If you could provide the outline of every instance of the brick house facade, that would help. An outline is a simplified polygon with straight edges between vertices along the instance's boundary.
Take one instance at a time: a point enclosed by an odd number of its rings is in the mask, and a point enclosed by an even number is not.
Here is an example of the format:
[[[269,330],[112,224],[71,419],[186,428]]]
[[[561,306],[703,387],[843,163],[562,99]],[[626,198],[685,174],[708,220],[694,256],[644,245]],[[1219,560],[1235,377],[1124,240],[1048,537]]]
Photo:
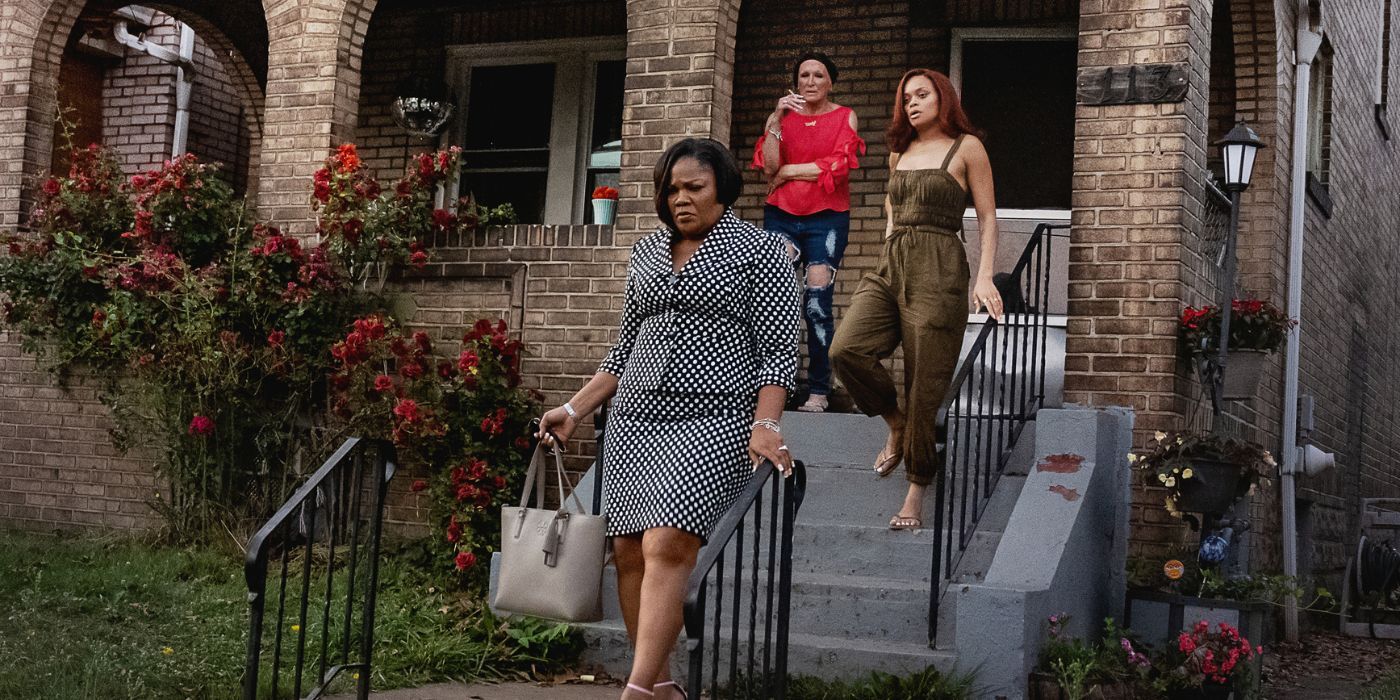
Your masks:
[[[1316,171],[1305,209],[1306,244],[1301,343],[1303,392],[1316,397],[1318,446],[1337,453],[1339,469],[1301,483],[1299,495],[1311,540],[1302,547],[1313,571],[1338,574],[1360,496],[1400,496],[1400,429],[1394,414],[1400,383],[1387,359],[1400,350],[1400,324],[1384,314],[1400,304],[1393,260],[1400,248],[1400,200],[1375,195],[1400,189],[1400,156],[1388,135],[1400,122],[1376,106],[1400,67],[1387,60],[1381,4],[1368,0],[1322,0],[1320,8],[1279,0],[876,0],[747,0],[489,0],[468,6],[352,0],[176,0],[161,9],[197,29],[210,81],[228,88],[205,92],[191,147],[234,166],[262,217],[308,231],[311,175],[332,145],[353,140],[382,176],[394,173],[417,143],[393,124],[388,105],[399,85],[416,74],[446,75],[462,100],[489,98],[485,75],[472,86],[462,78],[482,66],[550,63],[554,75],[594,80],[554,85],[553,116],[587,123],[605,113],[597,95],[620,101],[616,153],[562,128],[551,134],[549,162],[517,176],[548,184],[543,220],[437,243],[432,266],[398,285],[415,300],[414,324],[438,328],[445,339],[477,314],[510,318],[528,347],[527,382],[558,402],[591,374],[614,332],[629,246],[653,226],[650,168],[666,145],[683,135],[708,136],[727,142],[746,163],[768,112],[786,85],[790,58],[809,47],[828,52],[843,69],[832,98],[855,109],[870,148],[852,179],[852,238],[837,284],[837,314],[879,254],[887,150],[882,141],[896,83],[906,67],[924,65],[967,78],[962,88],[974,119],[996,127],[987,142],[1017,143],[1031,124],[1062,134],[1034,152],[992,153],[999,183],[1016,202],[1004,212],[1002,256],[1015,256],[1038,220],[1072,222],[1057,282],[1067,321],[1066,400],[1134,408],[1141,445],[1156,431],[1211,424],[1198,383],[1176,350],[1176,317],[1184,305],[1214,301],[1220,274],[1213,260],[1223,236],[1222,207],[1210,191],[1208,167],[1219,161],[1213,142],[1239,118],[1250,123],[1267,143],[1241,211],[1239,288],[1284,306],[1292,163],[1306,157]],[[39,529],[82,523],[124,528],[150,525],[144,497],[156,485],[140,458],[116,456],[104,437],[105,416],[81,383],[61,391],[10,338],[0,348],[0,524]],[[28,205],[26,190],[51,162],[54,83],[79,36],[101,31],[106,10],[75,0],[0,0],[0,228],[17,228]],[[1047,70],[1046,81],[1100,68],[1163,63],[1185,66],[1182,101],[1097,106],[1071,100],[1072,83],[1056,83],[1009,113],[990,86]],[[1293,36],[1298,23],[1321,28],[1328,40],[1326,80],[1318,83],[1317,149],[1293,149]],[[1275,356],[1256,400],[1232,404],[1217,426],[1279,449],[1284,367]],[[1149,487],[1135,489],[1134,536],[1145,553],[1186,536]],[[1277,482],[1252,501],[1254,567],[1278,568]],[[613,177],[623,194],[615,226],[588,226],[581,193],[592,177]],[[471,128],[471,114],[510,113],[515,99],[465,105],[444,141],[458,143]],[[747,219],[760,220],[764,184],[750,171],[738,209]],[[114,98],[102,106],[112,142],[138,110]],[[394,517],[408,523],[423,516],[406,495]],[[609,60],[626,76],[614,93],[604,89]],[[1046,183],[1018,182],[1023,169]],[[594,169],[593,155],[616,164]],[[130,57],[120,69],[138,75]],[[137,148],[127,167],[144,162]]]

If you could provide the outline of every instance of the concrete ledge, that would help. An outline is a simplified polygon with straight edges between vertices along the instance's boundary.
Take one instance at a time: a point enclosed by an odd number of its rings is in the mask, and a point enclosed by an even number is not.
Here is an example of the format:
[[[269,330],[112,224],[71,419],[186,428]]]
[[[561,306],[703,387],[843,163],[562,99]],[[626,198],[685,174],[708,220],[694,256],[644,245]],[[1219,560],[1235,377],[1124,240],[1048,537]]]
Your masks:
[[[1130,502],[1130,477],[1126,457],[1131,445],[1132,413],[1125,409],[1043,409],[1037,416],[1035,460],[983,583],[956,585],[956,644],[961,668],[979,668],[978,681],[985,697],[1025,698],[1027,675],[1036,663],[1047,616],[1062,612],[1070,614],[1069,633],[1093,639],[1106,616],[1122,618]]]

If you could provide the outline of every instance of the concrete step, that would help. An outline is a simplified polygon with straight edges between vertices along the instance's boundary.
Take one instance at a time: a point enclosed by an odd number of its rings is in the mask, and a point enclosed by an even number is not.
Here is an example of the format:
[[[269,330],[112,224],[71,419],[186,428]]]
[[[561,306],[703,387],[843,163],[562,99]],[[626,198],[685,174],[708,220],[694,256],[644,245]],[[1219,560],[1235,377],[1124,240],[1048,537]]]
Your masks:
[[[853,575],[914,582],[926,582],[930,572],[934,542],[933,530],[929,529],[913,531],[890,531],[886,525],[842,525],[830,523],[805,523],[801,515],[794,530],[793,549],[793,572],[833,575]]]
[[[906,643],[832,638],[793,631],[790,635],[788,668],[791,675],[804,675],[830,679],[863,677],[875,670],[904,676],[933,666],[943,671],[953,670],[957,656],[949,651],[931,649],[924,643]],[[613,675],[625,674],[630,667],[631,657],[625,631],[620,622],[603,622],[582,626],[585,641],[584,664],[603,668]],[[730,629],[722,626],[719,656],[721,679],[728,673]],[[673,662],[673,674],[684,679],[688,665],[682,633]],[[747,630],[743,630],[739,651],[741,670],[747,661]],[[706,639],[706,664],[713,663],[713,639]]]

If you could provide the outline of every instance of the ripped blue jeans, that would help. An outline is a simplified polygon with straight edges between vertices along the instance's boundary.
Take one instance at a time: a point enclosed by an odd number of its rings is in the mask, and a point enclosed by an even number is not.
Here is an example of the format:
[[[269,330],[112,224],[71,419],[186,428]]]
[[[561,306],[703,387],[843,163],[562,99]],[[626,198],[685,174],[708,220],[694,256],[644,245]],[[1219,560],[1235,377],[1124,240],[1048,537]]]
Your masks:
[[[804,216],[790,214],[772,205],[765,205],[763,228],[784,235],[795,249],[794,262],[805,267],[804,304],[809,362],[808,379],[811,395],[828,395],[831,389],[831,370],[829,350],[834,333],[833,298],[835,276],[848,242],[850,213],[827,210]],[[826,266],[827,272],[814,274],[815,266]]]

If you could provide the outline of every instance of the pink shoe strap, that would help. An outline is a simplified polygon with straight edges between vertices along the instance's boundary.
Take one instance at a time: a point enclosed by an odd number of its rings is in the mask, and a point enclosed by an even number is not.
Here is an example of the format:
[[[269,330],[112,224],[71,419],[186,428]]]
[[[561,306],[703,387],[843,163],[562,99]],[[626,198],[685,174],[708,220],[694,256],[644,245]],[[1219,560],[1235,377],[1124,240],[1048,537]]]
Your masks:
[[[649,697],[654,697],[654,692],[652,691],[632,683],[628,683],[626,687],[627,690],[635,691],[644,694]]]
[[[682,695],[682,697],[688,697],[683,687],[675,680],[668,680],[668,681],[657,683],[653,688],[653,692],[658,688],[669,686],[675,687]]]

